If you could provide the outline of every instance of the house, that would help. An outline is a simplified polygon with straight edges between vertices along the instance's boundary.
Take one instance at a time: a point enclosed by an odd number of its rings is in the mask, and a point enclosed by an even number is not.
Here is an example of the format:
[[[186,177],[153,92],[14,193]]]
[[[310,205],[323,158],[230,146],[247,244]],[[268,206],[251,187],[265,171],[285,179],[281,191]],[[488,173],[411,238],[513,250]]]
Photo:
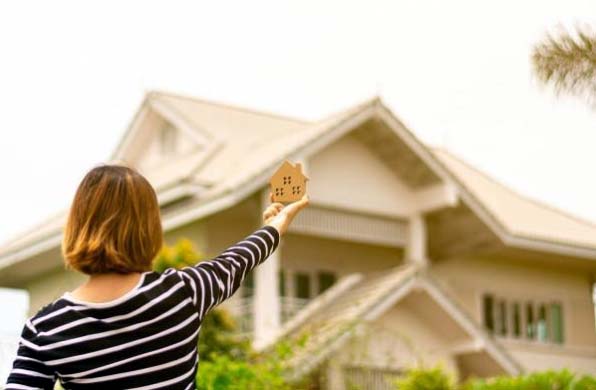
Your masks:
[[[270,182],[270,189],[273,196],[273,200],[277,202],[287,203],[299,200],[306,192],[306,186],[308,178],[302,171],[302,166],[300,162],[293,165],[289,161],[284,161],[271,177]]]
[[[292,358],[294,378],[306,375],[319,379],[324,389],[346,389],[350,383],[383,390],[383,376],[398,374],[411,365],[441,363],[459,378],[511,374],[566,367],[578,372],[596,374],[596,331],[592,292],[596,274],[596,226],[523,196],[499,184],[445,150],[434,149],[420,142],[378,98],[371,100],[324,119],[311,122],[154,91],[146,97],[111,159],[128,161],[146,175],[158,192],[167,243],[186,236],[211,257],[261,225],[261,214],[268,203],[269,179],[285,160],[300,162],[309,179],[310,206],[297,217],[275,253],[248,277],[238,294],[223,304],[241,320],[242,330],[252,337],[255,348],[267,351],[278,339],[293,340],[308,335],[304,346]],[[82,282],[82,276],[64,271],[60,254],[61,229],[67,216],[65,212],[48,219],[0,249],[0,285],[28,289],[31,299],[31,312]]]

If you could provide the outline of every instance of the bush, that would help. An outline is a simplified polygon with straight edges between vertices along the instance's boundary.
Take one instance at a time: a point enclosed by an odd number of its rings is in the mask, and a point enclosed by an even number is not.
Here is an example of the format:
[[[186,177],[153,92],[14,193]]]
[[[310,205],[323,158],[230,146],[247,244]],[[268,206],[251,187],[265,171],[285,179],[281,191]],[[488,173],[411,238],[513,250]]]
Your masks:
[[[413,369],[409,370],[404,378],[400,379],[395,382],[396,389],[403,390],[455,390],[454,382],[444,371],[441,367],[437,367],[430,369]]]
[[[580,376],[574,374],[568,370],[550,371],[539,372],[515,377],[508,377],[504,376],[487,379],[476,379],[468,381],[463,387],[463,390],[596,390],[596,378],[588,375]]]
[[[238,336],[236,332],[237,327],[231,315],[226,311],[222,309],[216,308],[209,313],[205,318],[202,323],[198,346],[199,355],[202,362],[209,361],[213,361],[217,355],[227,356],[233,359],[247,360],[252,352],[250,344],[250,340]]]
[[[214,354],[212,360],[200,363],[196,379],[197,390],[241,390],[245,389],[250,390],[288,390],[292,388],[284,380],[280,367],[270,361],[259,363],[253,363],[246,361],[233,359],[228,356]]]
[[[186,266],[191,266],[204,259],[205,257],[202,252],[196,250],[190,240],[186,239],[181,239],[173,246],[164,245],[156,256],[152,263],[153,270],[160,273],[171,267],[178,269],[182,268]]]
[[[438,367],[431,369],[413,369],[408,371],[404,378],[399,380],[395,383],[396,389],[403,390],[521,390],[596,390],[596,377],[588,375],[578,375],[574,374],[568,370],[538,372],[515,377],[501,376],[488,379],[472,379],[459,386],[455,385],[449,376],[440,368]]]

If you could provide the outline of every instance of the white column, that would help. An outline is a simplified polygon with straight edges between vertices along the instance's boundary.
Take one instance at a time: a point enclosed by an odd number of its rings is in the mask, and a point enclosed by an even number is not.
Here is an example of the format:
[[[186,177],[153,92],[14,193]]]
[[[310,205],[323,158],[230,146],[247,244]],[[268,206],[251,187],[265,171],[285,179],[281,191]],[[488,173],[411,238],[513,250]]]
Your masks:
[[[330,390],[345,390],[346,386],[345,385],[344,377],[341,366],[341,363],[335,359],[331,358],[328,362],[325,367],[324,372],[324,381],[323,388]]]
[[[257,349],[264,347],[272,341],[279,331],[281,323],[281,306],[279,294],[279,282],[278,278],[281,261],[281,252],[282,242],[280,242],[275,252],[266,259],[264,263],[256,267],[254,271],[254,285],[253,308],[254,332],[253,346]],[[261,200],[262,212],[269,203],[269,189],[268,187],[262,193]]]
[[[427,233],[426,224],[423,215],[419,213],[413,215],[409,218],[408,231],[408,239],[406,247],[406,261],[412,263],[424,266],[428,265],[427,250]]]

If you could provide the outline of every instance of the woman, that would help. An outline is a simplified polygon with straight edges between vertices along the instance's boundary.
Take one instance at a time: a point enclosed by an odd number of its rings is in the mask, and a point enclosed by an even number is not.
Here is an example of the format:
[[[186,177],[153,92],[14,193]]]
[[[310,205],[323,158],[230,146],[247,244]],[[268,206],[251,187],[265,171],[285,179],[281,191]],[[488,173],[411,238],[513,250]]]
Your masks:
[[[64,233],[62,251],[67,268],[82,272],[90,276],[84,284],[47,305],[26,321],[15,360],[5,390],[28,389],[53,389],[56,380],[60,380],[65,389],[194,389],[194,380],[199,361],[197,342],[202,321],[207,313],[235,292],[247,274],[275,251],[283,234],[297,213],[308,204],[308,196],[284,207],[281,203],[270,203],[263,215],[263,226],[213,259],[178,270],[171,268],[160,274],[151,271],[151,262],[162,246],[162,230],[156,193],[147,180],[133,169],[115,165],[105,165],[93,169],[85,176],[78,188],[71,207]]]

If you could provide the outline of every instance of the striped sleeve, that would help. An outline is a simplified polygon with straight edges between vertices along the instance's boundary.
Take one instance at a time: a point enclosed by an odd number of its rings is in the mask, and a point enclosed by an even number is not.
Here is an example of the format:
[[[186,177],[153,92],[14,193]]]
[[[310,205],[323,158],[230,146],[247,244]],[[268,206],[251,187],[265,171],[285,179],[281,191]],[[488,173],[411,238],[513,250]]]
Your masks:
[[[266,260],[276,249],[280,240],[280,235],[277,229],[269,225],[265,225],[234,245],[228,248],[212,260],[199,262],[195,266],[182,268],[179,272],[192,294],[192,300],[198,311],[201,319],[213,308],[231,296],[238,290],[247,273]]]
[[[33,348],[37,332],[30,320],[27,320],[22,332],[16,357],[6,383],[5,390],[44,389],[54,389],[56,379],[54,373],[43,361],[36,350]]]

